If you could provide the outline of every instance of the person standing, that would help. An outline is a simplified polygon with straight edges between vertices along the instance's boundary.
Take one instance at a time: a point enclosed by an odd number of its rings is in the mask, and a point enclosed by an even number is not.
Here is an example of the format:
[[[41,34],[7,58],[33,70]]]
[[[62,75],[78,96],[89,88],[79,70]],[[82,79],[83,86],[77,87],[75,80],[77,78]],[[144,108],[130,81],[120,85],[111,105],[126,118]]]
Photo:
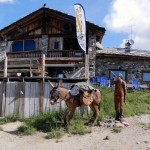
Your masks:
[[[114,95],[114,101],[115,111],[116,113],[115,120],[121,121],[122,123],[123,119],[122,121],[123,116],[124,108],[125,99],[127,90],[126,89],[126,82],[122,80],[123,76],[120,72],[117,77],[117,79],[115,82],[114,77],[112,78],[111,83],[112,84],[116,85],[115,86]]]

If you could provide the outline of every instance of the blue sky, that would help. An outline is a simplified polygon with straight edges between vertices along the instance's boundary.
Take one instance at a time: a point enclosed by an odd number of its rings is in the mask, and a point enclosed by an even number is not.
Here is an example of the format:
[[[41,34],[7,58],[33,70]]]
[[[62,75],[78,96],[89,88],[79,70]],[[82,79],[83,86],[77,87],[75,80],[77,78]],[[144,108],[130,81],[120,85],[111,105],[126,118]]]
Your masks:
[[[81,1],[73,0],[0,0],[0,29],[1,29],[34,11],[42,7],[44,3],[46,3],[46,7],[54,9],[71,15],[75,16],[74,7],[74,3],[81,3],[85,10],[86,20],[91,22],[106,29],[106,33],[102,41],[102,45],[105,47],[124,47],[124,43],[125,43],[127,39],[133,39],[135,43],[132,47],[139,49],[145,49],[150,50],[150,46],[149,42],[150,36],[149,29],[150,31],[150,21],[146,18],[149,18],[150,10],[150,0],[94,0],[96,1],[90,0],[79,0]]]

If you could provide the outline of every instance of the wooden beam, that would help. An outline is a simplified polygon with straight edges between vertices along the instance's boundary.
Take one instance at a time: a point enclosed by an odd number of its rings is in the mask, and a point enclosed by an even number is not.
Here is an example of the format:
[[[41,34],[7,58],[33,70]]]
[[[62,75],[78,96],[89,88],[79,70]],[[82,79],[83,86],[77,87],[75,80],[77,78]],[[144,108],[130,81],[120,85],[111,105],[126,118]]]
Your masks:
[[[44,77],[45,75],[45,54],[42,55],[41,66],[41,76]]]
[[[6,55],[4,62],[4,77],[7,77],[7,73],[8,63],[7,57]]]
[[[46,57],[45,60],[55,60],[60,61],[58,60],[63,61],[84,61],[84,58],[82,57],[78,58],[74,57]]]
[[[89,82],[89,55],[90,54],[85,54],[85,78],[87,78]]]
[[[7,69],[7,73],[23,73],[30,72],[30,69]],[[33,74],[34,72],[38,72],[38,69],[32,69]],[[4,71],[5,70],[0,70],[0,72]]]
[[[45,64],[45,67],[84,67],[84,64]]]
[[[35,65],[31,64],[19,64],[17,65],[8,65],[7,68],[28,68],[32,67],[33,68],[37,68]]]

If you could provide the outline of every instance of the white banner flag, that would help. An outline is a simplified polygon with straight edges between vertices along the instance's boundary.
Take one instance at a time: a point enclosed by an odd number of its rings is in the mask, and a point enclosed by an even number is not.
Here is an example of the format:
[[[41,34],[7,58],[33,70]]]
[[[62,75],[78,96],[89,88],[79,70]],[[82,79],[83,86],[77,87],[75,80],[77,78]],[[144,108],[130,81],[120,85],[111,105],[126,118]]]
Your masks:
[[[81,48],[86,52],[86,27],[85,14],[84,10],[81,4],[75,4],[74,7],[75,7],[76,21],[76,26],[77,36],[78,42]]]

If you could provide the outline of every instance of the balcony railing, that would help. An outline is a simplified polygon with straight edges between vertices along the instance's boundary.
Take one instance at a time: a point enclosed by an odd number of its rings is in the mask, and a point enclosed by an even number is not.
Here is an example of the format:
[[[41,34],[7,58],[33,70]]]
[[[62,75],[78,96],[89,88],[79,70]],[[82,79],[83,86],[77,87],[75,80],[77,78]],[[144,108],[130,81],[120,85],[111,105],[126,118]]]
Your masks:
[[[84,53],[83,51],[75,50],[50,50],[46,52],[48,53],[47,54],[46,57],[51,58],[56,57],[54,58],[59,57],[57,58],[66,57],[71,57],[80,58],[84,58]],[[37,51],[21,52],[8,52],[7,54],[8,58],[40,58],[42,54],[41,51],[42,50],[39,50]]]
[[[75,50],[76,51],[70,50],[56,50],[52,51],[48,51],[47,56],[48,57],[78,57],[83,58],[84,56],[84,52],[83,51]]]
[[[38,51],[34,51],[22,52],[8,52],[7,54],[8,58],[40,58],[41,56],[41,52],[39,49]]]

